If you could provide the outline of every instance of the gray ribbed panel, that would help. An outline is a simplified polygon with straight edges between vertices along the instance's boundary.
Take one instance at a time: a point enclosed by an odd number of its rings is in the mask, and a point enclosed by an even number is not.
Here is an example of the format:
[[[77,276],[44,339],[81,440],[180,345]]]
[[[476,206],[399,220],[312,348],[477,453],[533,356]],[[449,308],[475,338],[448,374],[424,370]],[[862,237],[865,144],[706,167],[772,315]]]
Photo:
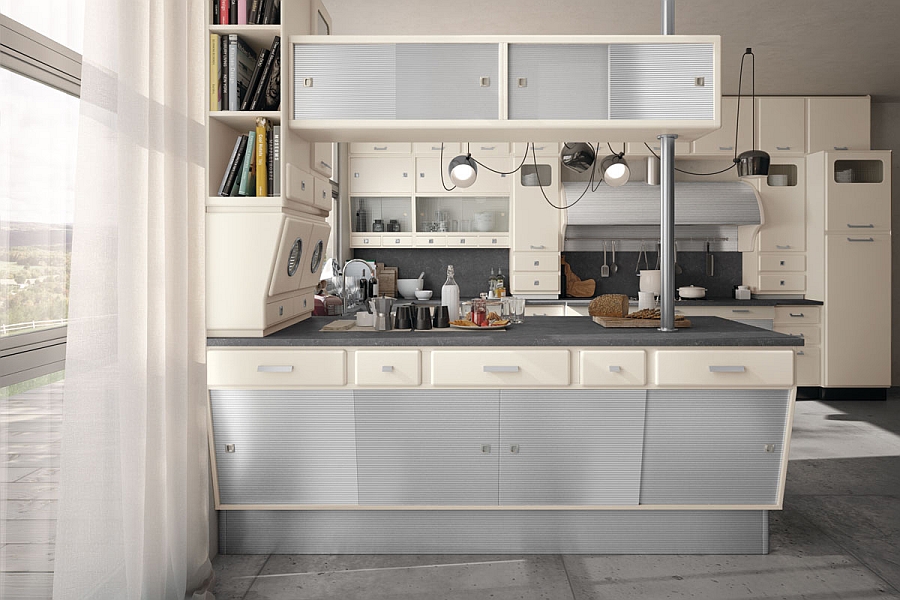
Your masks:
[[[628,391],[557,391],[503,390],[501,394],[501,422],[500,504],[584,504],[591,505],[614,504],[638,504],[646,392],[642,390]],[[511,445],[518,445],[518,453],[510,452]]]
[[[498,391],[446,390],[406,390],[374,391],[360,390],[355,392],[360,504],[497,504],[499,396]],[[482,444],[491,444],[491,453],[482,453]]]
[[[640,500],[642,504],[772,504],[776,503],[789,398],[788,390],[648,390]],[[765,452],[765,444],[775,444],[775,452]]]
[[[644,249],[648,252],[656,253],[656,242],[660,236],[659,225],[573,225],[566,228],[565,233],[564,251],[603,251],[603,241],[617,240],[617,250],[621,252],[640,252],[642,239]],[[724,225],[682,225],[675,228],[678,252],[706,251],[706,240],[716,240],[709,243],[712,252],[738,252],[738,230],[736,226]]]
[[[509,119],[549,119],[604,120],[608,118],[607,103],[608,92],[607,77],[607,44],[510,44],[508,48],[508,69]],[[527,87],[518,87],[518,80],[521,76],[527,78]]]
[[[352,391],[268,391],[210,390],[220,500],[224,504],[297,504],[306,503],[357,504],[356,455]],[[235,453],[225,452],[225,444],[235,444]]]
[[[402,119],[499,119],[499,44],[431,44],[397,44],[396,49],[396,118]],[[480,85],[480,77],[489,77],[490,85],[484,88]]]
[[[396,109],[395,44],[328,44],[316,45],[294,44],[294,96],[293,119],[396,119]],[[313,78],[313,87],[304,87],[304,78]]]
[[[766,511],[573,511],[220,511],[219,550],[222,554],[314,553],[319,554],[363,554],[590,553],[623,554],[765,554],[768,550],[768,515]]]
[[[692,120],[712,120],[714,116],[715,97],[714,92],[714,52],[712,44],[610,44],[609,49],[609,118],[642,120],[665,119]],[[697,86],[694,80],[698,77],[705,77],[705,86]]]
[[[757,192],[751,185],[743,182],[699,183],[684,182],[675,184],[675,225],[735,225],[760,224],[761,218]],[[660,188],[635,181],[620,187],[612,187],[602,184],[593,192],[588,190],[583,199],[567,210],[568,225],[660,225]],[[585,182],[563,182],[566,202],[573,203],[585,190]]]

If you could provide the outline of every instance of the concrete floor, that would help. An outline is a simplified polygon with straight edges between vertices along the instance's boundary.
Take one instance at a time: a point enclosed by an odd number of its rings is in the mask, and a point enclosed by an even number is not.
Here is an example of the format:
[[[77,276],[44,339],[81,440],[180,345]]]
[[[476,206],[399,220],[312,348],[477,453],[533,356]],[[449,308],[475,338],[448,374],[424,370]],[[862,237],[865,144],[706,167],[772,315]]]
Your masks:
[[[731,599],[852,600],[900,598],[900,390],[894,388],[888,402],[797,402],[783,511],[770,513],[770,554],[763,556],[717,556],[475,555],[467,556],[337,555],[236,555],[215,557],[217,600],[435,600],[490,599],[615,600],[671,598]]]

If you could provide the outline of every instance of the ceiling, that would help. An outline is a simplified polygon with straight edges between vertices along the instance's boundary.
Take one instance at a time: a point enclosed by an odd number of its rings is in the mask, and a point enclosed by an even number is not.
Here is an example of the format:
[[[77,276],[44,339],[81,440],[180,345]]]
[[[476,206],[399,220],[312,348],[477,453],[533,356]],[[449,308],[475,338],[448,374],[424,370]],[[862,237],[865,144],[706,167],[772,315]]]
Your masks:
[[[900,102],[900,0],[887,0],[675,0],[675,34],[715,34],[722,35],[724,94],[736,95],[739,63],[745,48],[752,47],[756,58],[756,93],[763,95],[871,95],[874,102]],[[661,0],[451,0],[323,0],[331,15],[335,34],[347,35],[528,34],[660,34]]]

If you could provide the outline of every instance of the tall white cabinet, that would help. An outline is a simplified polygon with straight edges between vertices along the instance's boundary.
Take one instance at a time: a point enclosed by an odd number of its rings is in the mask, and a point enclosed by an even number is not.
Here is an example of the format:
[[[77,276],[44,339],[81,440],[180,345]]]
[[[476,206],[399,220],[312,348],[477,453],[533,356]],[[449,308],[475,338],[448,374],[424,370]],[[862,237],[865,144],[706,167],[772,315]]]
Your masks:
[[[825,151],[807,157],[808,257],[809,261],[807,298],[824,300],[822,383],[824,387],[890,387],[891,378],[891,153],[887,151]]]

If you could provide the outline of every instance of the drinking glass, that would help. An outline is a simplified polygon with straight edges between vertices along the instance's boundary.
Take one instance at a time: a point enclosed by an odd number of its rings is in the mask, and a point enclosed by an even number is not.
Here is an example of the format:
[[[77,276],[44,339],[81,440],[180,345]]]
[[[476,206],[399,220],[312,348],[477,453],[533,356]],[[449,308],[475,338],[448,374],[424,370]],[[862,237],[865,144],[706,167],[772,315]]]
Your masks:
[[[525,297],[514,297],[515,305],[515,323],[524,323],[525,305]]]

